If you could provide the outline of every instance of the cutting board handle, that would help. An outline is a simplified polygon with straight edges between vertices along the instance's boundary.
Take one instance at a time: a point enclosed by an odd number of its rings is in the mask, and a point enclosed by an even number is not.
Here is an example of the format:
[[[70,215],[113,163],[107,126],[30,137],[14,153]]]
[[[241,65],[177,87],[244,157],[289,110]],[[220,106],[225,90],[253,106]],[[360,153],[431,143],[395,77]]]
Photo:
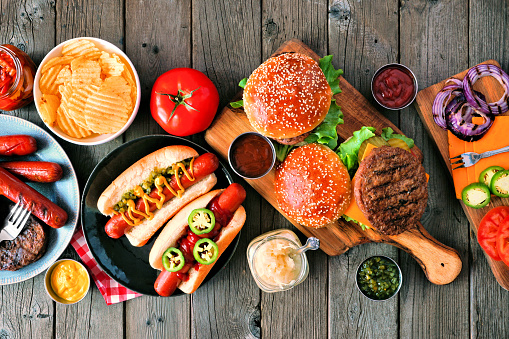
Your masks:
[[[411,254],[420,265],[429,281],[435,284],[440,285],[451,283],[460,273],[462,266],[462,262],[458,252],[454,249],[444,245],[431,236],[419,222],[417,227],[394,236],[388,236],[395,242],[393,244]]]

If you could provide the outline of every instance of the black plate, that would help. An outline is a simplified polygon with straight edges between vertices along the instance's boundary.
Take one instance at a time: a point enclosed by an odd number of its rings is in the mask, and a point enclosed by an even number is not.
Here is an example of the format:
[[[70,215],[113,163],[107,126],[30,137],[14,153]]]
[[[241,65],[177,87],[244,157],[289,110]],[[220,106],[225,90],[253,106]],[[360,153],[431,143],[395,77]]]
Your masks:
[[[186,145],[194,148],[198,153],[202,154],[210,151],[186,139],[165,135],[152,135],[133,140],[120,146],[107,155],[94,169],[86,184],[81,203],[81,220],[86,241],[98,265],[113,279],[124,286],[136,292],[148,295],[158,296],[153,286],[159,272],[151,267],[149,263],[149,253],[158,234],[154,235],[148,243],[141,247],[135,247],[130,244],[126,237],[115,239],[108,237],[104,231],[104,227],[109,217],[102,215],[97,208],[97,201],[100,195],[115,178],[131,165],[146,155],[166,146],[175,145]],[[205,283],[213,277],[226,265],[236,249],[240,236],[240,232],[214,266],[203,283]],[[224,165],[220,164],[219,169],[215,173],[218,180],[215,188],[225,188],[233,182],[231,177]],[[178,288],[172,296],[184,294]]]

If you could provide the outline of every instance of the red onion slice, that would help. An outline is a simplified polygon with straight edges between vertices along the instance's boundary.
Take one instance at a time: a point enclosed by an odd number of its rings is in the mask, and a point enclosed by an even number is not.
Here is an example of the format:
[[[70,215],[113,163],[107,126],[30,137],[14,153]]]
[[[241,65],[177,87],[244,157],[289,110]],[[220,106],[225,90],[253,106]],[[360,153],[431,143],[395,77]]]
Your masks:
[[[438,93],[434,100],[432,108],[432,112],[435,123],[443,129],[447,130],[447,126],[445,114],[445,107],[451,98],[451,97],[456,96],[462,94],[461,87],[458,88],[456,85],[447,85]]]
[[[448,129],[456,136],[460,139],[470,142],[478,140],[487,132],[492,125],[495,117],[493,114],[486,114],[475,109],[467,102],[464,94],[460,94],[451,100],[445,109],[446,121]],[[474,114],[484,118],[484,123],[480,125],[472,124],[472,118]],[[485,100],[484,95],[478,92],[474,93],[483,100]]]
[[[498,114],[505,113],[509,108],[509,76],[500,68],[494,65],[488,64],[483,64],[470,68],[463,80],[463,87],[466,99],[469,104],[476,109],[484,113]],[[473,84],[479,79],[486,76],[491,76],[500,82],[505,91],[502,97],[496,102],[488,103],[473,91]]]

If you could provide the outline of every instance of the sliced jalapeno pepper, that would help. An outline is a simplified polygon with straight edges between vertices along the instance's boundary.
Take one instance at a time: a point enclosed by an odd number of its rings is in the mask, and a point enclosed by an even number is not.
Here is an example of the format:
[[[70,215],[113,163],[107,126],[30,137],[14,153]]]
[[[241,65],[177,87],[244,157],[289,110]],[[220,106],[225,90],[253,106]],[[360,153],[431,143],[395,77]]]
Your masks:
[[[483,183],[489,187],[490,187],[493,176],[498,172],[504,170],[504,168],[500,166],[490,166],[481,172],[479,179],[479,182]]]
[[[211,210],[204,208],[199,208],[201,209],[196,209],[192,211],[188,218],[188,224],[192,232],[198,235],[208,233],[214,229],[215,223],[215,218],[214,214]]]
[[[509,170],[504,170],[496,173],[494,175],[491,181],[491,189],[492,193],[500,197],[506,198],[509,197]]]
[[[182,269],[185,264],[185,259],[183,253],[178,249],[173,247],[169,247],[163,254],[162,258],[163,266],[167,271],[172,272],[176,272]]]
[[[202,264],[207,265],[214,263],[218,256],[219,252],[218,246],[215,242],[208,238],[204,238],[196,242],[193,252],[194,257],[198,263]]]
[[[462,192],[462,199],[465,204],[470,207],[475,208],[481,208],[486,206],[490,202],[491,194],[490,189],[485,185],[481,183],[472,183],[464,188]]]

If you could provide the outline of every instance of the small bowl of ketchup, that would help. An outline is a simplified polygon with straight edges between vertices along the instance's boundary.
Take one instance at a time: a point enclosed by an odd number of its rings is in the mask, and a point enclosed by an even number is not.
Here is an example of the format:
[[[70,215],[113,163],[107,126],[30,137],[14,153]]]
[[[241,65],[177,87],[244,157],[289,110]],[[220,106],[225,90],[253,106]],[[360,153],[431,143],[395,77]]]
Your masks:
[[[257,179],[263,177],[271,170],[275,163],[276,158],[276,154],[274,146],[268,138],[256,132],[247,132],[239,135],[234,139],[230,145],[228,153],[228,160],[231,167],[235,173],[244,178],[249,179]]]
[[[418,84],[414,73],[407,67],[403,65],[394,63],[380,67],[374,74],[371,84],[372,93],[375,99],[382,107],[393,110],[396,110],[404,108],[410,105],[415,99],[418,89]]]

